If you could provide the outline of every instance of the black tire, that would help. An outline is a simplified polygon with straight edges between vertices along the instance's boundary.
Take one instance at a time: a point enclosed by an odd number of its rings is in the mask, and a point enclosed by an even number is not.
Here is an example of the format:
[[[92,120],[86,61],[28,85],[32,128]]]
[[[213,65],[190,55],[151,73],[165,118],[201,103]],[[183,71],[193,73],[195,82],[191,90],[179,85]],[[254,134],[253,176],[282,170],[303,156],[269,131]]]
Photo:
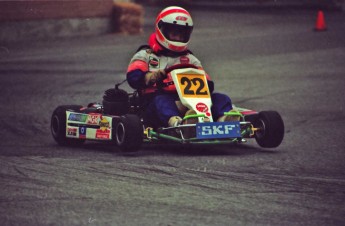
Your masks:
[[[275,111],[261,111],[263,112],[259,112],[259,116],[254,122],[254,127],[259,128],[259,129],[255,134],[255,138],[257,142],[261,147],[268,148],[273,148],[278,147],[281,143],[284,137],[284,124],[282,119],[279,113]]]
[[[54,111],[51,118],[51,132],[54,139],[59,145],[68,146],[75,146],[83,144],[86,141],[82,139],[68,138],[66,136],[66,110],[75,111],[77,112],[83,107],[79,105],[64,105],[62,106],[58,106]]]
[[[121,116],[119,120],[116,120],[116,122],[114,122],[113,129],[113,140],[122,151],[137,151],[141,146],[143,142],[143,125],[140,119],[137,115],[127,114],[128,115]]]

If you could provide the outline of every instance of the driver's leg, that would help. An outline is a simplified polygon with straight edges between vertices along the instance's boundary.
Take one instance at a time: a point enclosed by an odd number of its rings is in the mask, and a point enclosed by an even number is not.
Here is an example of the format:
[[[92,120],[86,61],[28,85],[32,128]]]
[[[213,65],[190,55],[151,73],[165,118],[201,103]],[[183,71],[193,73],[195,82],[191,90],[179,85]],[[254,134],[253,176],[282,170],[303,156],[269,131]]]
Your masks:
[[[156,96],[153,101],[154,101],[154,105],[156,113],[158,118],[162,124],[162,126],[175,126],[181,123],[182,119],[178,108],[175,102],[178,98],[176,94],[163,94]]]
[[[226,121],[239,121],[239,117],[237,116],[225,116],[224,113],[226,112],[233,111],[231,99],[227,95],[219,93],[213,93],[211,99],[212,97],[212,102],[213,104],[211,109],[214,121],[221,121],[219,122]]]

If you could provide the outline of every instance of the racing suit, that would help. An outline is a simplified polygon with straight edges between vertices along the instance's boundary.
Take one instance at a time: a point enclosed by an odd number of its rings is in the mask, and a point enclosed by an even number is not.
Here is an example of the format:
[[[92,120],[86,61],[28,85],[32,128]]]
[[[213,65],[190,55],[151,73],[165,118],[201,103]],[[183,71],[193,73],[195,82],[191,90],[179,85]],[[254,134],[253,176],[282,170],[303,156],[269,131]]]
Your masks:
[[[132,88],[138,90],[140,95],[144,98],[145,111],[143,116],[144,122],[154,127],[164,126],[168,126],[169,119],[173,116],[179,116],[183,118],[181,111],[177,107],[176,103],[179,99],[173,82],[168,78],[163,81],[164,86],[160,89],[155,85],[146,85],[145,80],[146,73],[149,72],[165,69],[177,64],[192,64],[202,69],[201,63],[189,50],[182,52],[173,52],[162,47],[157,41],[154,34],[152,34],[149,39],[149,45],[141,47],[132,58],[128,67],[127,74],[127,81]],[[218,93],[213,93],[214,88],[214,84],[210,77],[207,74],[208,85],[211,93],[211,97],[213,105],[211,109],[214,121],[216,120],[224,114],[232,109],[231,99],[226,95]]]

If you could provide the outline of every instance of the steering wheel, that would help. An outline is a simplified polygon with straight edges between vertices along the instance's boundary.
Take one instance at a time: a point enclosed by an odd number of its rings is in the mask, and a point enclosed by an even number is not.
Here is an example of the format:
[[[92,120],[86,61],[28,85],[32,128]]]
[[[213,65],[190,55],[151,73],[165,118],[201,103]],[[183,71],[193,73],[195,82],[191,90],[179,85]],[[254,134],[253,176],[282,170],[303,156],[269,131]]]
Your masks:
[[[177,64],[175,65],[174,65],[168,68],[164,69],[165,73],[167,74],[174,70],[179,69],[187,68],[191,68],[198,69],[198,67],[192,64]]]

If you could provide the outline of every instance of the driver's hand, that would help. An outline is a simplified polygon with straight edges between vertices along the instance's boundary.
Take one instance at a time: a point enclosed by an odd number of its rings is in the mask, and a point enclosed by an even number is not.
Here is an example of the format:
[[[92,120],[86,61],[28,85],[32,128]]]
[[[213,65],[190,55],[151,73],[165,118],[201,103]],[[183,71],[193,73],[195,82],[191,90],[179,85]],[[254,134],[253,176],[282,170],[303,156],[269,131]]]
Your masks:
[[[164,79],[168,77],[167,76],[164,70],[160,70],[152,72],[147,72],[145,75],[145,84],[149,86],[150,85],[152,85],[158,82],[160,82],[164,80]]]

